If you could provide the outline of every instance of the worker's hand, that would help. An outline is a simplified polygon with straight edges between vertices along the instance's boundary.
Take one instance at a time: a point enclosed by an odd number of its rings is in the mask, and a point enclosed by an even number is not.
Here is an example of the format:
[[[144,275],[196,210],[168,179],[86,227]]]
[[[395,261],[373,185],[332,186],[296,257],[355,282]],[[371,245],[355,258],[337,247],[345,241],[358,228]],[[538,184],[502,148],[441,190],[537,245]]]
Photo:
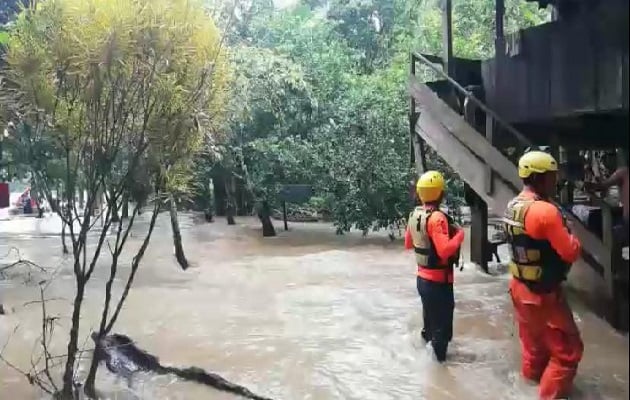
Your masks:
[[[457,225],[454,237],[459,237],[459,240],[463,241],[464,237],[464,231],[462,227]],[[460,243],[461,245],[461,242]]]
[[[571,234],[573,230],[575,222],[571,219],[570,219],[565,216],[565,224],[568,232]]]

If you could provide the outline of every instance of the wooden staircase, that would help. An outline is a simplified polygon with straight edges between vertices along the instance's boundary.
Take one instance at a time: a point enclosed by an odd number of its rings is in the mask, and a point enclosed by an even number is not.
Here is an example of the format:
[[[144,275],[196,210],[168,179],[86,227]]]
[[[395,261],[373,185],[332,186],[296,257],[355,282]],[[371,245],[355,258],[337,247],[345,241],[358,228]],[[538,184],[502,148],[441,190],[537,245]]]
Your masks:
[[[455,111],[425,84],[417,80],[416,76],[412,74],[409,81],[409,92],[413,100],[414,110],[412,121],[415,121],[414,131],[419,137],[439,154],[442,158],[485,202],[494,214],[501,215],[508,202],[519,192],[522,185],[515,165],[464,119],[462,115]],[[627,313],[627,295],[625,295],[624,305],[619,307],[618,279],[614,271],[628,269],[627,261],[621,266],[613,267],[620,262],[613,248],[587,229],[580,220],[565,210],[565,214],[571,223],[573,233],[582,241],[583,253],[581,267],[591,270],[588,279],[593,276],[599,279],[603,293],[596,293],[589,298],[584,298],[585,302],[591,304],[596,311],[606,317],[614,326],[627,330],[627,314],[620,323],[620,313]],[[625,285],[627,292],[627,281]]]

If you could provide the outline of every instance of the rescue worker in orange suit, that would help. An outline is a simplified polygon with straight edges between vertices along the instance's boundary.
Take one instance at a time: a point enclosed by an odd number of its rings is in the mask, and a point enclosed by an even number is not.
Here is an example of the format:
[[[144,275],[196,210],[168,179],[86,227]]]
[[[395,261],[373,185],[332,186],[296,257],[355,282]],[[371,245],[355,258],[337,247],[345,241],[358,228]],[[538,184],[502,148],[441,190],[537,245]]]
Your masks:
[[[522,356],[522,375],[529,380],[539,382],[539,397],[544,400],[566,398],[571,390],[573,380],[583,353],[583,343],[561,286],[569,271],[571,264],[577,260],[581,251],[581,245],[577,238],[571,234],[560,210],[550,201],[556,188],[558,166],[556,160],[550,154],[540,151],[532,151],[524,154],[519,161],[518,172],[524,183],[523,191],[507,205],[504,219],[511,255],[509,270],[513,277],[510,283],[510,292],[518,325]]]
[[[445,361],[448,345],[452,338],[453,313],[454,309],[453,276],[453,267],[457,260],[460,246],[464,238],[464,233],[462,229],[455,226],[449,216],[438,209],[444,195],[444,178],[438,171],[428,171],[417,180],[416,191],[422,205],[415,208],[410,215],[405,236],[405,249],[414,249],[416,258],[417,270],[417,289],[423,305],[423,324],[422,336],[425,341],[431,342],[436,357],[439,362]]]

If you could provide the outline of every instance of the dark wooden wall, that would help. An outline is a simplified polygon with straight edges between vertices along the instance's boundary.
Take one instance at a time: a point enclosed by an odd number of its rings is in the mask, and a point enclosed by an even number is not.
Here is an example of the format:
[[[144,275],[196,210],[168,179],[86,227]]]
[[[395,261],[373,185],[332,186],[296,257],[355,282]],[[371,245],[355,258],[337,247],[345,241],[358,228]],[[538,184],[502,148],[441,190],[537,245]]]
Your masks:
[[[608,3],[603,7],[569,20],[552,22],[506,36],[506,54],[498,54],[496,58],[482,62],[483,83],[488,104],[510,122],[526,122],[541,121],[581,114],[628,110],[628,1]]]

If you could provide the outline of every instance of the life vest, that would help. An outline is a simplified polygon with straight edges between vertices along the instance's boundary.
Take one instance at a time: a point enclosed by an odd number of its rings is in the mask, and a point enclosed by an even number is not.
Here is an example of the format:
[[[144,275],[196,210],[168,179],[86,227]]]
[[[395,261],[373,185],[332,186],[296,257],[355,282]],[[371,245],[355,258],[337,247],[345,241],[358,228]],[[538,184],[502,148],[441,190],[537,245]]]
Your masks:
[[[541,201],[537,198],[531,198],[517,197],[508,204],[503,219],[507,236],[507,242],[509,246],[511,260],[509,264],[509,270],[514,278],[528,285],[531,290],[537,292],[549,292],[555,289],[565,280],[571,265],[562,260],[562,259],[547,240],[532,239],[525,231],[525,218],[530,207],[536,201]]]
[[[416,265],[429,269],[443,269],[447,271],[452,270],[453,266],[457,261],[459,254],[457,253],[448,260],[447,264],[440,264],[440,261],[428,232],[427,226],[430,216],[435,212],[442,212],[435,209],[431,209],[420,206],[415,208],[410,215],[409,222],[409,226],[415,253]],[[450,231],[453,224],[451,217],[446,214],[449,225],[449,236],[452,236]]]

